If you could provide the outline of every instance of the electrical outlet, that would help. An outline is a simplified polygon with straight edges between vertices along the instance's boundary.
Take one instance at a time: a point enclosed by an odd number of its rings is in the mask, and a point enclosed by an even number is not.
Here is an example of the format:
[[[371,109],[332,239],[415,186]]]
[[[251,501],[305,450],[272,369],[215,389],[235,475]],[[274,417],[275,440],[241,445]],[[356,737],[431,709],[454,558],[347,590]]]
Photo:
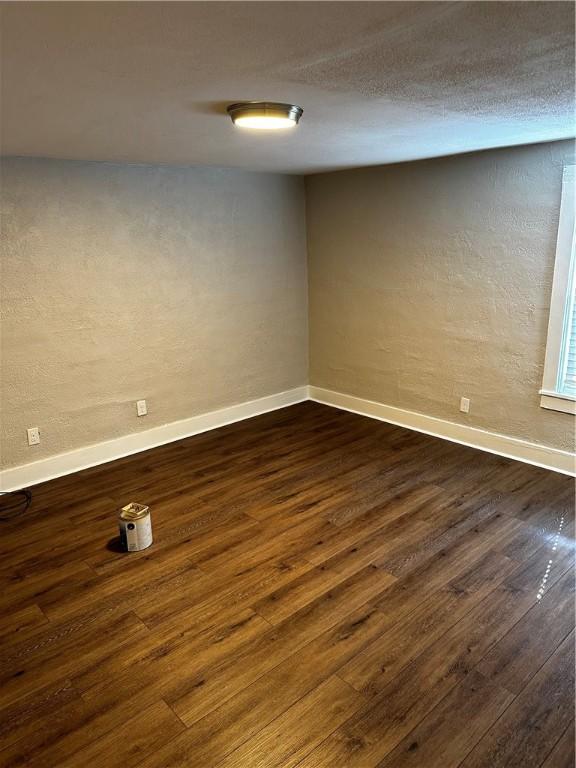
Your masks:
[[[142,416],[147,415],[147,407],[146,400],[140,400],[136,402],[137,410],[137,414],[138,416]]]
[[[461,397],[460,404],[460,411],[464,413],[468,413],[470,409],[470,399],[463,397]]]
[[[40,443],[40,435],[38,426],[36,427],[27,429],[28,446],[36,445]]]

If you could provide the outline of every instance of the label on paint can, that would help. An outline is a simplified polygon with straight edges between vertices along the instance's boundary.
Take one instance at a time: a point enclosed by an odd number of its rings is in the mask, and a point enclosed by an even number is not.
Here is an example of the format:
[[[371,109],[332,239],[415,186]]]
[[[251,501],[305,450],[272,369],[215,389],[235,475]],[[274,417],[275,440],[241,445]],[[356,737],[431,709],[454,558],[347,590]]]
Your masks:
[[[123,547],[128,551],[139,551],[148,548],[153,542],[152,533],[151,518],[149,507],[136,503],[130,503],[121,509],[119,513],[119,525],[121,542]]]

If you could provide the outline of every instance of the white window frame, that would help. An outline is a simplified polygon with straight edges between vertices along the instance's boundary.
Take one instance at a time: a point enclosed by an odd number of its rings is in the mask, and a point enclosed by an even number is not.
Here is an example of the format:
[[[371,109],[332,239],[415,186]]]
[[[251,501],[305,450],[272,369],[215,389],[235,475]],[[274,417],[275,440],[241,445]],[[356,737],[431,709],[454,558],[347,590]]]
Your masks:
[[[564,336],[566,320],[569,315],[570,287],[576,268],[574,253],[575,223],[575,184],[576,180],[575,165],[571,165],[564,168],[562,184],[562,192],[552,292],[550,309],[543,380],[541,392],[541,407],[576,415],[576,398],[559,392],[560,367],[562,356],[562,344]]]

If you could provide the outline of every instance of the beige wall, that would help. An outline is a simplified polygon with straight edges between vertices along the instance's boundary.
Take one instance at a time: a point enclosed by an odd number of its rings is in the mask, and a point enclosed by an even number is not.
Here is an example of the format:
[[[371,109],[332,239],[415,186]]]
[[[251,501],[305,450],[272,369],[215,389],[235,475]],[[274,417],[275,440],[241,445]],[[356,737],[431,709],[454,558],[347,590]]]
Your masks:
[[[293,177],[214,169],[156,167],[9,158],[2,163],[2,465],[13,466],[305,384],[308,378],[305,216],[303,181]],[[311,384],[560,448],[573,449],[574,417],[541,409],[539,402],[563,164],[573,160],[571,143],[559,143],[316,176],[306,179],[309,263]],[[26,427],[39,426],[42,445],[27,447]],[[149,416],[136,418],[135,400],[148,400]],[[469,416],[458,411],[460,395],[472,398]]]
[[[306,181],[309,264],[311,384],[562,449],[574,449],[574,416],[540,409],[538,391],[541,387],[563,164],[573,161],[571,142],[486,152],[457,157],[308,177]],[[459,413],[460,396],[471,398],[470,415]]]
[[[214,169],[188,169],[58,161],[9,159],[3,162],[2,397],[3,466],[15,465],[302,385],[307,382],[307,318],[304,190],[301,178]],[[42,445],[27,447],[26,427],[39,426]],[[137,419],[134,402],[142,397],[148,400],[149,416]]]

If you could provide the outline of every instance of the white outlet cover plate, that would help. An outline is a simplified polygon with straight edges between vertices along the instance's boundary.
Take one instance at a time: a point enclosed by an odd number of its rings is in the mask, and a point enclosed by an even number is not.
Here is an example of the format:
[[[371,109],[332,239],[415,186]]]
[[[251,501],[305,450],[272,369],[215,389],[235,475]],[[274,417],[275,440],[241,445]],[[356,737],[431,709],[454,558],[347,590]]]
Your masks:
[[[30,446],[40,444],[40,436],[38,428],[28,428],[27,433],[28,443]]]

